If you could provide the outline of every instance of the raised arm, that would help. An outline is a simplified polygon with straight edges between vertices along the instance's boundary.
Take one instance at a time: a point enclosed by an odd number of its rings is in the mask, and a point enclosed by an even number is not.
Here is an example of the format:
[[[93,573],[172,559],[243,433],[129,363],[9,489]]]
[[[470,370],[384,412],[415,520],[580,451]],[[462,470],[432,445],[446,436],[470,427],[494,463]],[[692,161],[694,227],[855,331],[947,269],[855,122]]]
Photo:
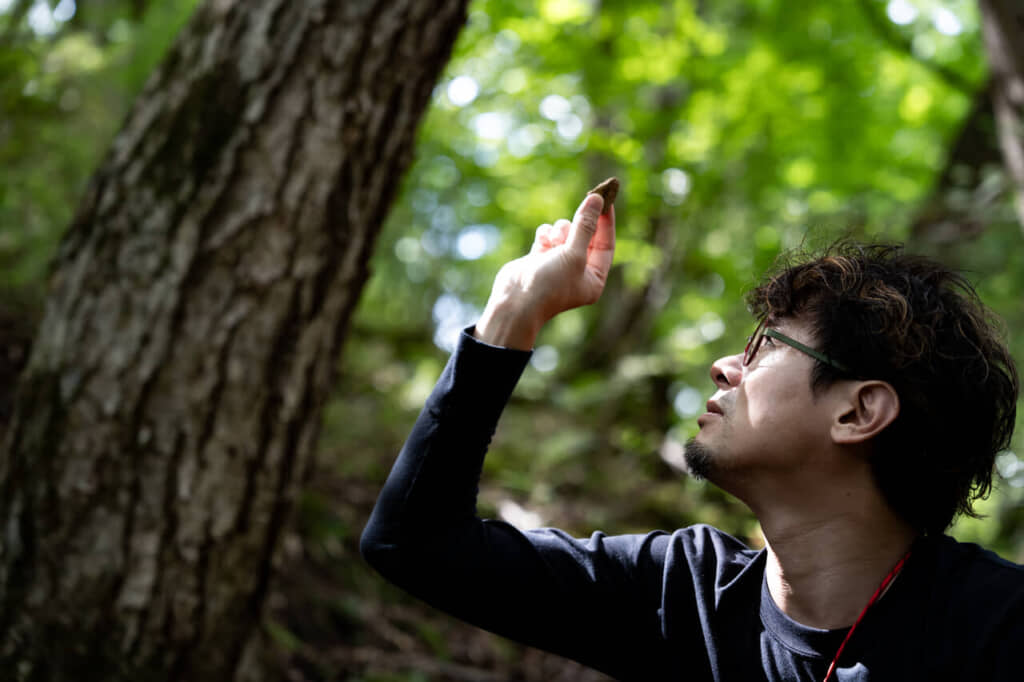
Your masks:
[[[476,512],[477,486],[484,456],[501,412],[529,358],[529,352],[543,323],[564,310],[596,301],[606,281],[614,247],[614,212],[601,213],[602,197],[590,194],[582,203],[572,223],[561,221],[539,228],[531,253],[504,266],[497,277],[487,309],[475,330],[476,339],[465,333],[419,418],[386,483],[362,539],[361,548],[367,560],[388,579],[435,606],[492,631],[570,657],[618,676],[633,676],[657,657],[662,558],[669,539],[664,535],[606,537],[597,533],[584,542],[552,529],[522,532],[503,522],[478,519]]]

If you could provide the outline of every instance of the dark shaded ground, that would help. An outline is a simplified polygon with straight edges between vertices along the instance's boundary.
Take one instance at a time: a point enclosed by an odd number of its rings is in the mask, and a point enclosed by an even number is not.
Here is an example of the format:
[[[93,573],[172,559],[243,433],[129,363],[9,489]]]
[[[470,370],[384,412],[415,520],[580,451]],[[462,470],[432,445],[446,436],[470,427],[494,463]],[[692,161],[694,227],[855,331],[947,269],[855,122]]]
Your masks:
[[[605,682],[611,678],[566,660],[513,643],[452,619],[414,600],[381,579],[362,561],[357,548],[359,534],[379,491],[367,482],[318,470],[303,499],[293,533],[286,539],[283,564],[271,604],[269,629],[279,651],[285,654],[285,679],[296,682],[313,682],[342,680],[389,681],[438,681]]]

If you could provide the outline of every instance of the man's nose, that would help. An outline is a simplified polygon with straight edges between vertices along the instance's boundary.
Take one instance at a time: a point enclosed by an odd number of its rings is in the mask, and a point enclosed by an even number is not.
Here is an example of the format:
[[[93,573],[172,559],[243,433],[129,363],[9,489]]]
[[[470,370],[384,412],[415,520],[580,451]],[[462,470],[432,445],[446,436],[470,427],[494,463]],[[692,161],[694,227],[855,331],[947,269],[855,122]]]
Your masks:
[[[741,380],[743,375],[742,354],[721,357],[711,365],[710,374],[712,379],[717,386],[722,389],[728,389],[737,386]]]

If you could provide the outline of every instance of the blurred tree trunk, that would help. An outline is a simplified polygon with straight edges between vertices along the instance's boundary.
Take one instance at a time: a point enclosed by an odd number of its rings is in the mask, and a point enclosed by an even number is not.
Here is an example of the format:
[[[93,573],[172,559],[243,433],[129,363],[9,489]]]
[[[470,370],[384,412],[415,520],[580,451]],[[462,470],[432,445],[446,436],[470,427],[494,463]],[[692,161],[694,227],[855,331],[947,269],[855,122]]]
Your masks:
[[[23,680],[259,680],[257,636],[279,539],[312,447],[348,321],[367,276],[370,250],[411,155],[415,130],[465,17],[467,0],[392,0],[337,2],[322,0],[209,0],[201,6],[143,92],[97,173],[57,254],[47,304],[0,455],[0,665],[5,677]]]
[[[0,288],[0,441],[2,441],[12,411],[15,385],[28,357],[35,325],[39,317],[33,314],[31,305],[23,293]]]
[[[1007,170],[1015,186],[1016,192],[1015,207],[1023,230],[1024,228],[1024,7],[1019,0],[979,0],[984,41],[991,69],[993,81],[992,96],[999,140]]]
[[[945,166],[937,178],[927,198],[921,204],[911,224],[911,238],[924,247],[955,248],[967,240],[979,236],[992,218],[994,204],[1003,200],[1006,189],[1003,160],[997,135],[993,111],[992,86],[990,82],[974,95],[970,109],[950,145]]]

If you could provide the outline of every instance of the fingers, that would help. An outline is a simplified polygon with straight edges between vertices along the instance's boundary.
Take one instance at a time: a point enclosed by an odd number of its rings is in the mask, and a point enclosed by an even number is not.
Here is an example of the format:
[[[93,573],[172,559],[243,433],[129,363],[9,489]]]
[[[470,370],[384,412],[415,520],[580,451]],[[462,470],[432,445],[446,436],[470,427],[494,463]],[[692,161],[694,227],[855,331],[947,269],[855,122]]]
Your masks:
[[[568,238],[571,226],[570,221],[563,218],[558,220],[552,227],[549,238],[553,246],[555,246],[566,243]]]
[[[614,256],[615,238],[615,210],[613,205],[606,214],[602,214],[599,218],[595,235],[591,241],[587,256],[587,268],[596,275],[601,282],[605,281],[611,268]]]
[[[588,250],[592,238],[597,231],[599,220],[603,205],[603,198],[597,194],[588,194],[584,199],[577,210],[573,220],[568,241],[569,246],[572,251],[585,256]]]
[[[545,251],[549,249],[551,245],[549,237],[549,233],[553,226],[549,224],[543,224],[538,226],[535,233],[535,238],[530,251],[531,254]]]
[[[609,209],[607,213],[602,213],[598,219],[596,233],[590,244],[590,248],[594,250],[602,250],[613,251],[615,244],[615,208],[613,204]]]
[[[530,253],[541,253],[557,246],[563,245],[566,241],[572,224],[567,219],[559,219],[554,225],[546,224],[540,225],[535,232],[535,238],[531,248]]]
[[[588,194],[575,213],[573,223],[561,218],[554,225],[544,224],[537,228],[530,253],[542,253],[552,248],[565,244],[579,255],[586,257],[589,250],[613,251],[615,239],[615,219],[614,206],[610,207],[608,213],[602,215],[603,199],[599,194]]]

